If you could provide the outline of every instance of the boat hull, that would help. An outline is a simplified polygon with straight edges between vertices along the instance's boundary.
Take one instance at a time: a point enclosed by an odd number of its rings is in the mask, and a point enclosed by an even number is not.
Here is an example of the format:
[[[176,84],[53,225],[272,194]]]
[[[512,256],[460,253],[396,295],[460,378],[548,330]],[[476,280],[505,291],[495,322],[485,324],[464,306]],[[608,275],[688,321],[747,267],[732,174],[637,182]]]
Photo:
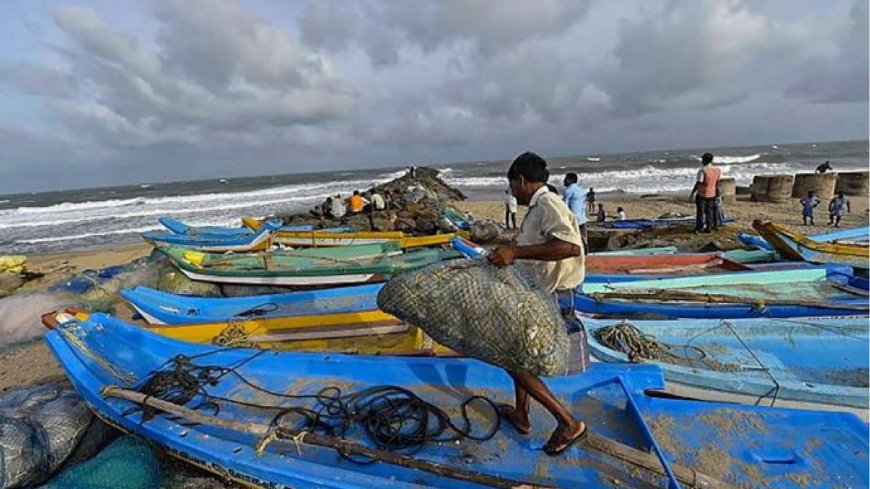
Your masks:
[[[864,408],[868,407],[867,368],[870,357],[868,346],[868,322],[866,317],[845,317],[841,318],[821,318],[744,320],[652,321],[626,321],[648,337],[673,346],[661,359],[646,361],[661,366],[667,380],[694,387],[756,397],[756,403],[765,404],[788,400]],[[600,361],[629,363],[628,355],[599,343],[596,333],[605,327],[623,324],[625,320],[600,320],[584,318],[583,323],[587,328],[590,351]]]
[[[843,264],[866,270],[870,267],[870,248],[867,244],[857,243],[850,244],[821,242],[791,231],[775,223],[756,221],[752,225],[767,242],[771,244],[780,254],[795,259],[801,259],[809,262],[824,264],[830,263]]]
[[[462,401],[479,393],[501,403],[512,400],[512,381],[502,370],[473,360],[429,358],[425,359],[285,353],[264,354],[244,349],[220,349],[170,340],[99,314],[89,321],[68,323],[47,334],[46,341],[76,388],[97,413],[112,424],[163,447],[173,455],[237,481],[258,487],[395,488],[428,487],[470,489],[478,485],[384,463],[358,464],[337,455],[332,450],[280,439],[255,449],[261,438],[248,433],[160,415],[146,421],[131,402],[102,395],[106,386],[138,386],[154,371],[180,354],[197,364],[219,367],[236,366],[234,372],[275,393],[315,394],[327,387],[338,387],[346,393],[387,383],[404,388],[453,413]],[[867,487],[868,426],[852,415],[655,398],[645,392],[665,387],[660,369],[653,366],[622,366],[595,364],[585,374],[547,379],[550,390],[589,425],[592,432],[644,451],[660,452],[669,467],[676,462],[726,479],[734,485],[794,488],[794,479],[811,481],[814,488]],[[552,429],[552,419],[540,408],[531,412],[533,431],[529,436],[519,436],[506,426],[486,442],[430,443],[414,453],[416,459],[550,487],[612,487],[614,479],[623,487],[660,487],[660,478],[646,482],[644,472],[595,450],[574,446],[559,458],[546,457],[538,448]],[[236,376],[227,376],[205,387],[211,396],[285,406],[300,403],[250,392]],[[274,418],[274,412],[222,402],[217,418],[266,425]],[[483,407],[473,410],[474,431],[479,434],[497,418]],[[361,431],[353,428],[346,437],[357,443],[370,444]]]

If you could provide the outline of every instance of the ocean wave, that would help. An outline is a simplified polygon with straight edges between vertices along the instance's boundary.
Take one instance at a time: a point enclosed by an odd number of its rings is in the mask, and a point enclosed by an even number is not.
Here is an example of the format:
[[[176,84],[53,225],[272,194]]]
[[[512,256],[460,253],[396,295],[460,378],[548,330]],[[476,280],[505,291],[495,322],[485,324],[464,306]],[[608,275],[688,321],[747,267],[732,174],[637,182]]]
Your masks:
[[[194,214],[249,208],[258,208],[271,205],[294,202],[298,203],[319,201],[318,196],[307,196],[303,197],[290,197],[263,201],[227,203],[222,205],[202,207],[193,207],[181,209],[175,208],[160,208],[121,213],[114,213],[110,216],[102,215],[82,215],[67,219],[58,219],[47,221],[0,223],[0,229],[6,229],[24,227],[32,227],[55,226],[105,220],[119,220],[152,216],[170,215],[177,216],[186,216]]]
[[[635,169],[610,170],[592,173],[588,172],[579,173],[580,183],[587,188],[591,187],[603,192],[620,190],[633,193],[668,192],[690,189],[694,183],[699,167],[664,168],[651,165],[646,165]],[[779,163],[754,162],[748,163],[718,165],[725,177],[735,178],[740,185],[749,184],[755,175],[771,173],[791,173],[801,170],[793,164]],[[452,175],[444,179],[448,183],[457,187],[478,188],[507,187],[507,179],[503,176],[463,177],[459,175]],[[564,172],[551,175],[549,183],[559,186],[564,178]]]
[[[343,193],[349,193],[356,189],[371,186],[391,180],[406,173],[402,171],[380,175],[377,179],[362,179],[342,181],[334,181],[289,185],[238,192],[215,192],[202,194],[169,196],[149,198],[139,197],[127,199],[116,199],[79,202],[80,203],[68,202],[41,207],[19,207],[12,210],[17,214],[28,214],[73,213],[83,211],[113,210],[119,207],[160,205],[169,204],[181,204],[185,205],[220,200],[243,200],[249,202],[254,202],[264,196],[289,195],[305,193],[307,197],[316,197],[325,196],[333,192],[337,187],[344,188]]]
[[[115,208],[125,206],[136,205],[145,203],[147,199],[139,197],[128,199],[114,199],[98,201],[88,201],[76,203],[70,202],[66,202],[43,207],[19,207],[14,210],[21,214],[37,214],[57,212],[68,212],[86,210],[93,210],[101,208]]]
[[[39,238],[21,239],[15,241],[16,244],[36,244],[80,240],[97,237],[108,236],[144,233],[150,231],[166,229],[162,225],[156,224],[152,225],[103,231],[98,231],[73,235],[64,235]],[[231,226],[239,224],[238,219],[228,220],[215,220],[193,221],[187,223],[193,226]]]
[[[742,156],[729,156],[725,155],[721,156],[714,156],[714,163],[719,164],[733,164],[746,163],[751,162],[757,160],[762,157],[762,154],[752,154],[754,155]]]

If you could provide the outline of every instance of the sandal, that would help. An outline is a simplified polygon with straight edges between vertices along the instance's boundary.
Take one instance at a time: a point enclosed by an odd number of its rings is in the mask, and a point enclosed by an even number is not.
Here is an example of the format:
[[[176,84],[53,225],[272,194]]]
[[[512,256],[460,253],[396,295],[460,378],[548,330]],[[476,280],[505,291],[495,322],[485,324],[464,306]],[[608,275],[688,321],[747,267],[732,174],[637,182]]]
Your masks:
[[[552,436],[543,447],[543,451],[550,456],[555,456],[562,453],[579,441],[585,440],[588,434],[588,425],[583,422],[583,430],[562,445],[557,447],[553,447]]]
[[[500,417],[509,424],[514,427],[517,432],[523,435],[527,435],[531,432],[531,427],[522,427],[516,424],[510,416],[515,411],[514,407],[507,404],[498,404],[497,407],[497,411]]]

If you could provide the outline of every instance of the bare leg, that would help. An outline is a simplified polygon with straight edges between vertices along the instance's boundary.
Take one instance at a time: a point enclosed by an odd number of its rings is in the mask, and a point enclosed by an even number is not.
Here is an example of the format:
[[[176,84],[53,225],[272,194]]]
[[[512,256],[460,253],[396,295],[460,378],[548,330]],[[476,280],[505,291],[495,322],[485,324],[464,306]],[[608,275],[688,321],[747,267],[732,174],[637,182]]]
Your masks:
[[[558,424],[544,448],[548,454],[556,454],[564,450],[572,442],[585,432],[587,426],[582,421],[578,421],[570,412],[552,393],[543,381],[538,377],[526,372],[509,372],[514,381],[517,392],[518,409],[520,398],[519,392],[523,390],[526,406],[525,416],[528,420],[528,396],[532,397],[554,416]]]
[[[515,407],[504,406],[500,408],[500,414],[509,422],[522,434],[528,434],[531,429],[529,420],[530,400],[528,392],[522,386],[518,381],[513,372],[507,371],[514,381],[515,395]]]

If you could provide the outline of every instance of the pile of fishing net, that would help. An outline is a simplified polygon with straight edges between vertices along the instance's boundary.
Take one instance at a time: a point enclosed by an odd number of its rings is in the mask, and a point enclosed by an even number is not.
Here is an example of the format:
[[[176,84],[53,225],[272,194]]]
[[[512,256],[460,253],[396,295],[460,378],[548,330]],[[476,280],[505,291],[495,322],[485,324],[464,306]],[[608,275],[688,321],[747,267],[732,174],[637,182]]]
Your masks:
[[[534,270],[527,264],[520,263],[501,269],[479,260],[453,260],[395,277],[384,286],[378,296],[378,306],[383,310],[409,323],[421,328],[436,341],[463,355],[479,359],[506,369],[546,376],[566,374],[568,370],[570,345],[564,321],[554,298],[539,285]]]
[[[0,474],[0,489],[31,486],[45,480],[65,463],[89,457],[114,436],[114,430],[95,419],[83,399],[69,387],[52,384],[22,389],[6,393],[0,400]]]

